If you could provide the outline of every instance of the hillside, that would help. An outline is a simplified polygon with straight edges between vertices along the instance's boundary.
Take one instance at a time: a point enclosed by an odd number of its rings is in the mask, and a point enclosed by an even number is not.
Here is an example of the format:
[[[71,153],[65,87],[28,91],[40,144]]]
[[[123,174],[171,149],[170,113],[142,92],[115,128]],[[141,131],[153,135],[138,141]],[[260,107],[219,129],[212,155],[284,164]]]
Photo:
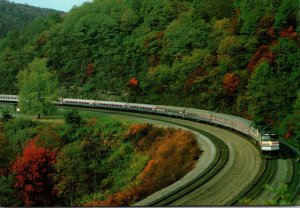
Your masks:
[[[299,56],[299,28],[297,24],[297,0],[268,0],[262,1],[226,0],[123,0],[119,1],[103,0],[97,0],[74,9],[62,18],[55,16],[41,20],[42,24],[36,22],[19,34],[9,36],[0,42],[0,71],[4,80],[0,85],[1,93],[17,93],[16,78],[18,71],[23,69],[36,57],[44,57],[48,59],[48,69],[58,77],[61,96],[97,99],[110,99],[146,103],[163,104],[192,107],[234,114],[253,119],[259,124],[280,127],[281,134],[296,131],[294,124],[290,125],[289,119],[298,109],[294,107],[300,87]]]
[[[7,32],[18,29],[23,28],[28,24],[33,21],[33,19],[39,16],[46,16],[50,14],[50,13],[57,12],[57,11],[49,9],[45,9],[34,7],[27,5],[18,4],[4,0],[0,0],[0,27],[1,29],[0,34],[0,38],[4,37],[7,33]]]

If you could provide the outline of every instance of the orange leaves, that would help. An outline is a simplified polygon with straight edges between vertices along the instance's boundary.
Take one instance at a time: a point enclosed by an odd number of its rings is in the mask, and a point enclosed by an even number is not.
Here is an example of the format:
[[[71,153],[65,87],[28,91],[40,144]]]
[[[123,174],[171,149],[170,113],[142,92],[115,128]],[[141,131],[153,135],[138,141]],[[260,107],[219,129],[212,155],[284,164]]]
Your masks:
[[[142,136],[142,134],[145,134],[148,130],[149,129],[151,128],[149,124],[134,124],[132,125],[131,125],[128,129],[126,133],[126,137],[129,137]]]
[[[143,171],[138,177],[139,179],[144,180],[146,178],[152,177],[153,175],[153,171],[156,169],[157,165],[157,160],[153,159],[151,160],[150,160],[146,166]]]
[[[94,72],[94,67],[92,63],[89,63],[87,66],[86,70],[86,74],[88,75],[92,75]]]
[[[140,89],[139,86],[139,82],[137,78],[135,77],[133,77],[128,81],[127,86],[130,94],[134,96],[138,93]]]
[[[28,144],[23,151],[22,155],[18,157],[12,166],[12,171],[15,175],[16,182],[15,183],[15,187],[23,191],[21,197],[26,206],[49,206],[53,205],[56,197],[56,193],[54,189],[54,184],[52,178],[54,171],[53,166],[55,162],[55,153],[50,150],[43,147],[38,147],[35,143],[37,139],[36,138],[28,142]]]
[[[265,61],[269,63],[269,64],[273,63],[274,59],[274,53],[269,50],[269,46],[265,45],[261,45],[252,57],[247,66],[247,69],[251,72],[253,72],[256,66],[260,63],[261,63]]]
[[[154,192],[174,182],[182,177],[192,168],[195,163],[195,160],[199,158],[200,151],[194,139],[194,135],[189,132],[183,131],[181,130],[165,129],[164,134],[153,139],[147,138],[152,140],[151,145],[147,151],[151,158],[152,158],[142,172],[138,177],[141,182],[142,187],[141,188],[143,193],[148,193],[143,196],[145,196]],[[152,131],[156,131],[160,128],[153,128]],[[197,157],[194,156],[196,152]]]
[[[139,84],[139,82],[136,77],[132,77],[128,82],[128,86],[131,87],[137,87]]]
[[[203,68],[199,67],[194,70],[190,74],[184,84],[184,88],[183,86],[184,92],[187,92],[191,90],[194,83],[197,78],[198,77],[202,76],[203,77],[207,75],[207,73]]]
[[[280,32],[280,36],[282,37],[291,38],[293,39],[297,37],[297,32],[296,32],[294,27],[293,26],[289,26],[289,27],[281,31]]]
[[[156,32],[155,35],[155,39],[159,40],[163,38],[165,35],[166,34],[162,31],[158,31],[160,32]]]
[[[231,93],[235,93],[237,90],[240,83],[240,80],[238,76],[232,73],[226,73],[223,79],[223,86],[226,92]]]
[[[87,204],[87,206],[128,206],[133,202],[138,201],[160,189],[169,185],[184,176],[189,171],[192,169],[201,152],[192,133],[180,130],[158,128],[148,124],[133,124],[128,130],[126,137],[130,139],[135,145],[137,150],[149,154],[151,159],[141,173],[137,177],[139,184],[121,192],[115,193],[106,200]]]

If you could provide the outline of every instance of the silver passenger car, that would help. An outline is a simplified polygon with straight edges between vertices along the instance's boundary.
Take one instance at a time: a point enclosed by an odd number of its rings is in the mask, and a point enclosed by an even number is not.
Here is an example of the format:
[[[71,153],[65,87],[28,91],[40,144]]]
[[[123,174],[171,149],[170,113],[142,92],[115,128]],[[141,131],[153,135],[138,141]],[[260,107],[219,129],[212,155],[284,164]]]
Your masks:
[[[201,110],[189,108],[188,107],[185,111],[185,118],[198,121],[202,121],[211,123],[212,122],[211,117],[212,119],[212,112],[210,111]]]
[[[18,96],[16,95],[0,95],[0,101],[9,102],[18,102],[19,100]]]
[[[87,100],[77,99],[63,98],[62,101],[62,105],[75,106],[90,107],[94,107],[94,102],[96,101],[92,100]]]
[[[181,107],[169,106],[161,105],[157,105],[156,108],[156,113],[159,114],[165,115],[178,117],[183,118],[185,117],[185,110],[186,108]]]
[[[131,111],[145,112],[150,113],[155,113],[156,107],[156,105],[143,104],[131,103],[126,103],[125,109]]]
[[[125,102],[119,102],[107,101],[103,101],[97,100],[94,102],[95,108],[99,108],[114,109],[125,110],[126,104]]]

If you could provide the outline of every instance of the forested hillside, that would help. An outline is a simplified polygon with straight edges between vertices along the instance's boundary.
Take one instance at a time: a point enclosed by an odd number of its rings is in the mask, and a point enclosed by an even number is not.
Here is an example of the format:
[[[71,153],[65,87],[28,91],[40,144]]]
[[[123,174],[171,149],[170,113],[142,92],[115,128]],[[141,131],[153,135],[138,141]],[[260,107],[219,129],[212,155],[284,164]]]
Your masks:
[[[0,29],[1,27],[0,34],[0,38],[4,37],[7,33],[7,32],[18,29],[23,28],[35,19],[36,17],[41,16],[46,16],[51,13],[56,12],[55,10],[38,8],[26,5],[18,4],[10,2],[7,0],[0,0]]]
[[[296,101],[300,85],[299,53],[299,28],[297,24],[298,0],[255,0],[251,1],[241,0],[96,0],[74,9],[63,17],[57,16],[36,20],[30,26],[17,34],[11,35],[0,41],[0,70],[2,81],[0,85],[1,93],[17,93],[16,74],[36,58],[47,58],[49,70],[56,75],[60,84],[61,96],[95,99],[112,99],[146,103],[163,104],[192,107],[239,115],[254,120],[258,123],[277,127],[282,135],[289,137],[300,137],[299,128],[299,119],[295,119],[299,114],[299,95]]]

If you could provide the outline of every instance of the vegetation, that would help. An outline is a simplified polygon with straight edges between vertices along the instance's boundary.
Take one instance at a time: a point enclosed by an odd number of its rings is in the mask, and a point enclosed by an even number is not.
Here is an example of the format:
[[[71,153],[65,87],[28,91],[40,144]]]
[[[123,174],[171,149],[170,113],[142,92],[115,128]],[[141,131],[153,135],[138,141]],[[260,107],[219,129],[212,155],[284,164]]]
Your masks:
[[[136,150],[141,153],[146,153],[150,156],[150,160],[142,172],[137,176],[138,182],[129,188],[113,194],[108,199],[86,204],[89,206],[128,206],[135,202],[136,202],[157,191],[164,187],[173,183],[185,175],[188,171],[192,169],[201,152],[198,147],[196,141],[191,133],[180,130],[158,128],[148,124],[138,124],[130,126],[125,136],[127,140],[131,140]]]
[[[246,1],[242,0],[212,1],[203,0],[183,1],[176,0],[152,1],[147,0],[137,1],[128,0],[120,1],[98,0],[74,9],[64,16],[52,15],[48,17],[35,19],[31,25],[0,40],[0,70],[3,77],[0,87],[2,93],[10,93],[17,94],[16,75],[35,60],[46,58],[47,62],[46,66],[49,71],[57,76],[61,96],[68,97],[126,101],[193,107],[238,115],[255,120],[256,123],[270,126],[276,129],[286,129],[285,125],[286,115],[292,114],[300,84],[299,66],[297,60],[299,53],[297,14],[298,9],[297,1],[287,0]],[[281,135],[288,133],[282,130]]]
[[[8,32],[12,32],[8,35],[13,35],[12,29],[13,30],[17,30],[15,29],[23,28],[35,19],[36,17],[41,16],[46,16],[52,13],[58,13],[58,11],[53,10],[49,9],[45,9],[34,7],[28,5],[18,4],[11,2],[7,0],[0,0],[0,27],[1,29],[0,34],[0,38],[4,37]]]
[[[26,113],[34,113],[38,114],[38,118],[41,118],[41,115],[48,115],[55,110],[54,102],[58,101],[57,85],[55,79],[54,81],[46,66],[46,60],[42,59],[36,59],[30,64],[29,64],[28,68],[20,72],[18,76],[19,86],[19,98],[20,100],[18,104],[21,110]]]
[[[259,203],[256,199],[244,198],[240,200],[239,201],[237,205],[242,206],[252,206],[256,205],[269,206],[287,206],[292,204],[292,198],[290,193],[288,190],[288,185],[283,183],[281,183],[276,187],[272,187],[268,185],[265,186],[265,188],[266,192],[274,196],[273,197],[272,199],[265,199],[260,202]]]
[[[29,141],[27,145],[24,149],[22,155],[18,157],[12,166],[12,172],[15,176],[15,182],[14,187],[21,190],[21,195],[20,197],[24,203],[25,206],[39,206],[42,204],[45,206],[50,206],[55,204],[56,198],[56,193],[54,189],[54,181],[53,181],[55,157],[55,153],[48,149],[41,147],[36,146],[35,141],[37,139],[32,139],[34,140]]]
[[[0,124],[0,143],[1,147],[0,154],[0,194],[0,204],[4,206],[79,206],[103,203],[110,205],[128,205],[164,187],[185,175],[194,165],[199,156],[200,152],[193,135],[187,132],[171,129],[158,128],[148,124],[125,125],[118,120],[106,119],[101,119],[72,110],[64,114],[65,123],[40,123],[41,119],[36,119],[38,122],[23,118],[13,118]],[[177,165],[172,164],[175,160]],[[158,171],[154,168],[162,169]],[[132,193],[128,195],[122,193]]]
[[[67,97],[124,101],[192,107],[237,115],[254,120],[257,124],[270,126],[300,149],[299,96],[300,91],[299,50],[298,0],[267,0],[263,1],[225,0],[125,0],[118,1],[103,0],[95,0],[73,10],[64,16],[58,13],[36,18],[25,28],[7,33],[5,37],[0,39],[0,71],[1,77],[0,94],[20,94],[22,100],[29,98],[34,106],[30,107],[25,101],[20,108],[42,115],[51,111],[49,92],[56,87],[56,83],[52,81],[44,86],[37,86],[39,73],[48,77],[50,73],[57,79],[60,96]],[[141,148],[138,143],[131,142],[123,137],[124,129],[118,124],[109,123],[106,128],[100,125],[98,119],[82,122],[75,111],[66,117],[66,125],[45,131],[54,132],[53,137],[43,136],[36,143],[56,151],[58,160],[55,164],[58,197],[68,205],[97,204],[112,204],[116,198],[119,204],[128,204],[144,194],[136,194],[135,183],[131,184],[132,180],[148,161],[149,170],[158,165],[156,159],[151,159],[151,153],[147,156],[136,154],[136,148]],[[11,187],[13,178],[8,168],[24,150],[30,140],[40,133],[41,124],[23,118],[12,119],[4,112],[0,141],[4,148],[0,152],[0,168],[4,175],[0,179],[7,187]],[[10,200],[14,206],[20,206],[20,199],[11,200],[11,194],[13,190],[0,188],[4,205]],[[123,163],[114,164],[112,158],[118,158],[136,168],[134,174],[125,168]],[[116,178],[122,178],[117,171],[123,169],[128,175],[122,182],[115,183]],[[94,144],[100,149],[92,148],[87,156],[84,149]],[[9,15],[0,15],[0,24],[4,22]],[[117,170],[109,174],[108,169],[114,166]],[[127,188],[124,184],[131,185],[131,191],[123,192]],[[120,193],[114,196],[106,197],[111,193]],[[78,175],[74,169],[80,167]],[[0,4],[9,4],[2,0]],[[129,202],[125,196],[129,196]]]

